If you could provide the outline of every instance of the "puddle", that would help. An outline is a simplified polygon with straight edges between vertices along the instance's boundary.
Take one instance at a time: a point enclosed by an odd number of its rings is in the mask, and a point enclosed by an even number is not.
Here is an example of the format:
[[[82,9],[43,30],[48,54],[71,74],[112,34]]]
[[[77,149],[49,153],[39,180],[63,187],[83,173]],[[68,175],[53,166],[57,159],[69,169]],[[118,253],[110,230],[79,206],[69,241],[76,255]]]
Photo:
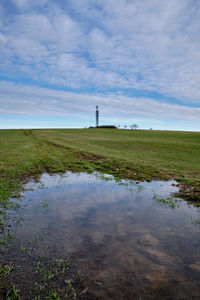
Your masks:
[[[113,180],[104,180],[96,176],[83,173],[75,174],[68,172],[64,176],[43,174],[40,183],[31,182],[26,186],[28,190],[21,199],[22,207],[10,212],[10,220],[16,220],[10,223],[9,235],[15,234],[14,242],[9,251],[5,248],[1,256],[1,263],[19,267],[10,273],[11,280],[17,287],[23,299],[38,299],[36,295],[43,295],[41,299],[200,299],[200,225],[193,222],[199,218],[199,210],[178,199],[171,198],[178,190],[173,181],[169,182],[158,181],[154,182],[137,184],[129,182],[117,183]],[[49,271],[44,272],[45,266]]]

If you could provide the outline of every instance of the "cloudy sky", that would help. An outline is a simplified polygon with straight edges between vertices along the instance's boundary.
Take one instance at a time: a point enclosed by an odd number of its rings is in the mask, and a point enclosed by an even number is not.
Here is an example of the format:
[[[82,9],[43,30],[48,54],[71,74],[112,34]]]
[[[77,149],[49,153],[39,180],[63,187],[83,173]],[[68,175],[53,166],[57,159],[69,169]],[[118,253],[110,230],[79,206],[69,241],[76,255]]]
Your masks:
[[[112,124],[129,125],[135,123],[141,128],[188,130],[195,130],[200,131],[200,0],[56,0],[1,0],[0,5],[0,128],[87,127],[95,124],[95,106],[99,104],[100,112],[100,124]]]

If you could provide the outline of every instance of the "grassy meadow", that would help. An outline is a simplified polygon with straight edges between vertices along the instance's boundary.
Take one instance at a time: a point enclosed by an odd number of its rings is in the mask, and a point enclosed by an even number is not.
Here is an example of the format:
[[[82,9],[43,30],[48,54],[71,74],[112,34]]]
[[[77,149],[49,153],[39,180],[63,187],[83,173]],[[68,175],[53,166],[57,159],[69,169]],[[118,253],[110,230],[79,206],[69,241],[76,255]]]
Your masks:
[[[14,235],[10,233],[8,208],[20,207],[20,202],[23,191],[23,184],[31,178],[37,179],[40,174],[44,172],[54,173],[69,170],[73,172],[90,172],[97,171],[115,176],[116,180],[121,179],[147,180],[160,179],[166,180],[175,179],[179,182],[180,188],[179,195],[187,200],[192,201],[195,205],[200,206],[200,166],[199,162],[200,152],[200,133],[157,131],[102,129],[57,129],[35,130],[0,130],[0,249],[0,254],[7,253],[16,241]],[[67,299],[75,299],[77,294],[86,293],[88,288],[88,282],[74,266],[70,260],[64,260],[59,258],[43,257],[39,247],[39,238],[42,232],[27,244],[20,244],[20,263],[15,262],[15,257],[10,257],[8,261],[0,255],[0,295],[3,295],[1,299],[22,299],[19,293],[34,293],[35,297],[29,299],[61,299],[63,281],[67,284]],[[27,276],[27,281],[23,280],[27,256],[33,266],[31,277]],[[170,198],[161,198],[156,200],[171,207],[175,208],[175,202]],[[66,280],[66,275],[76,279],[73,286],[70,280]],[[19,215],[13,222],[20,223],[22,220]],[[93,299],[83,294],[79,299]],[[199,225],[199,218],[193,221]],[[19,198],[14,200],[13,196]]]
[[[155,179],[176,179],[180,184],[180,195],[186,199],[195,201],[197,204],[200,200],[200,133],[186,132],[131,130],[103,129],[58,129],[30,130],[0,130],[0,194],[1,204],[6,208],[9,204],[7,198],[19,192],[22,183],[26,182],[30,176],[36,177],[43,172],[63,172],[67,170],[78,172],[83,171],[90,172],[97,171],[113,175],[118,179],[124,178],[149,181]]]

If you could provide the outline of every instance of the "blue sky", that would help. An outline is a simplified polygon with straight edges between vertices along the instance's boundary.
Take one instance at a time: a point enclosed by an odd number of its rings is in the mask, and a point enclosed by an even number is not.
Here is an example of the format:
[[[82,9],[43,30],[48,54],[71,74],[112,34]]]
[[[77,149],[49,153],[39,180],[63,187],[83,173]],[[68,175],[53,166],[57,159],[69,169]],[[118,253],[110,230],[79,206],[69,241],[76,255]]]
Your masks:
[[[100,124],[130,125],[136,123],[142,128],[178,130],[200,130],[200,1],[194,0],[92,0],[59,0],[55,1],[47,0],[1,0],[0,5],[0,128],[10,128],[87,127],[95,124],[95,106],[99,104],[100,112]]]

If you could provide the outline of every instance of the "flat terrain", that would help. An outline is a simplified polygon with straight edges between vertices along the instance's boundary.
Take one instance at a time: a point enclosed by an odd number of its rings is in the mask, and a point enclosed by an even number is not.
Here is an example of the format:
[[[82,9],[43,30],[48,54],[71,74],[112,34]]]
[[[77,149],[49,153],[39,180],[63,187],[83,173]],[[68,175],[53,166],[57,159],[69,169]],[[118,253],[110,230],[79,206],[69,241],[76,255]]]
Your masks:
[[[66,171],[91,173],[96,170],[104,174],[113,174],[116,180],[125,178],[143,181],[176,179],[179,183],[178,195],[200,207],[200,133],[109,129],[84,129],[80,130],[62,129],[29,130],[0,130],[0,294],[2,299],[96,299],[96,295],[103,295],[97,299],[107,299],[107,295],[113,295],[109,299],[165,299],[159,296],[167,295],[172,299],[186,299],[188,294],[195,299],[199,299],[199,261],[198,243],[200,218],[197,213],[199,209],[171,197],[157,198],[156,194],[162,189],[170,195],[171,189],[178,190],[175,186],[157,183],[147,189],[147,183],[142,197],[142,184],[131,185],[130,191],[125,185],[115,183],[115,191],[111,182],[102,181],[95,195],[96,183],[88,181],[84,188],[80,178],[86,175],[70,174],[77,177],[77,185],[68,185],[68,190],[63,192],[63,184],[59,186],[60,180],[69,180],[68,176],[42,176],[54,178],[59,177],[56,185],[46,189],[42,189],[31,197],[28,191],[23,192],[23,184],[32,178],[38,179],[41,173],[61,173]],[[133,201],[133,195],[141,201]],[[77,201],[71,201],[75,194]],[[176,204],[180,209],[175,211]],[[180,205],[185,209],[183,214]],[[161,278],[163,284],[158,284]],[[96,195],[100,195],[99,202]],[[30,212],[31,203],[34,204]]]
[[[0,130],[0,197],[2,205],[7,206],[6,199],[14,193],[21,185],[25,181],[31,176],[35,176],[43,172],[63,172],[66,170],[91,172],[95,170],[105,173],[112,174],[117,178],[126,178],[140,180],[164,179],[165,180],[173,178],[180,182],[181,192],[181,196],[198,203],[200,198],[200,133],[186,132],[131,130],[103,129],[47,129],[45,130]]]

